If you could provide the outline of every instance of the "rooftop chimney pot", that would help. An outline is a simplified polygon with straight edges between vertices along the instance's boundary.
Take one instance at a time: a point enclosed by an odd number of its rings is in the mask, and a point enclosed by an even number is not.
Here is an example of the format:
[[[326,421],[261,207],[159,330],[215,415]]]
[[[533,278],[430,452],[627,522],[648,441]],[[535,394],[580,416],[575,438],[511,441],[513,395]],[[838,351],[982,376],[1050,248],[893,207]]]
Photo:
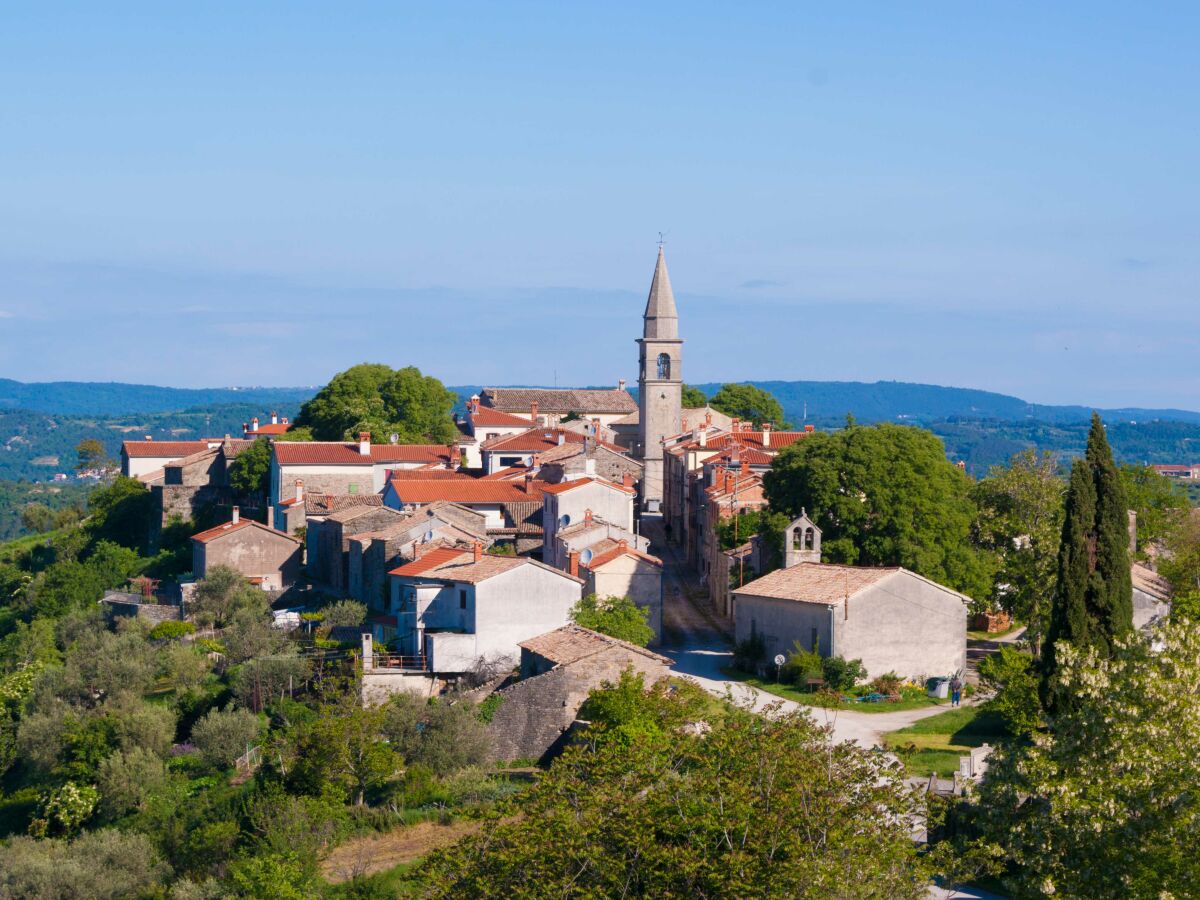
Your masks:
[[[575,577],[579,577],[579,565],[580,553],[576,550],[571,550],[568,555],[568,568],[569,574]]]
[[[473,561],[477,563],[481,561],[483,553],[483,543],[477,540],[474,541],[472,546],[473,552]]]
[[[240,511],[238,506],[232,506],[231,524],[238,524],[240,520]]]
[[[304,497],[304,488],[302,479],[297,479],[295,482],[295,499],[300,502]]]
[[[371,456],[371,437],[370,432],[359,432],[359,453],[363,456]]]

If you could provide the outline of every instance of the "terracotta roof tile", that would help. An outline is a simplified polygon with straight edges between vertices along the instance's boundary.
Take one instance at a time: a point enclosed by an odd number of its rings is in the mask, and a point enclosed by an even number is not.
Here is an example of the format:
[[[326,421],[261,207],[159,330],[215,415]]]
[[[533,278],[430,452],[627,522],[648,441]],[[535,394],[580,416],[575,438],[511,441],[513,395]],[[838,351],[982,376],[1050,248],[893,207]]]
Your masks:
[[[631,413],[639,407],[627,391],[618,389],[556,389],[534,388],[486,388],[480,393],[484,403],[494,408],[519,413],[529,410],[533,402],[538,403],[539,413],[545,414],[588,413]]]
[[[871,586],[902,571],[899,567],[883,568],[847,566],[817,563],[801,563],[786,569],[779,569],[734,590],[734,594],[740,594],[827,604],[837,604]]]
[[[473,558],[473,552],[451,548],[432,550],[417,560],[394,569],[388,574],[403,577],[427,577],[433,579],[476,584],[524,565],[531,565],[582,584],[581,579],[526,557],[496,556],[485,553],[477,563]]]
[[[193,535],[192,540],[201,543],[206,543],[249,528],[257,528],[270,534],[299,544],[299,539],[285,533],[276,530],[254,520],[242,518],[236,523],[230,521]]]
[[[638,550],[627,544],[623,548],[619,542],[614,542],[616,545],[597,553],[594,548],[605,542],[601,542],[593,547],[593,557],[586,564],[586,568],[594,570],[607,564],[623,556],[630,556],[660,567],[662,566],[662,560],[656,557]]]
[[[672,665],[672,660],[644,648],[574,624],[569,624],[560,628],[519,643],[520,647],[551,661],[557,665],[569,665],[609,649],[618,648],[668,665]]]
[[[547,484],[542,489],[544,493],[560,495],[580,487],[591,484],[598,484],[631,495],[637,494],[635,490],[597,477],[586,477],[561,482],[554,484]]]
[[[528,428],[533,424],[532,420],[528,415],[520,416],[487,406],[480,405],[477,409],[468,411],[468,417],[474,427],[521,427]]]
[[[360,455],[358,442],[274,442],[272,446],[277,462],[282,465],[369,465],[393,462],[421,462],[426,463],[449,462],[451,458],[451,449],[443,445],[372,444],[370,448],[370,455]]]
[[[446,500],[458,503],[498,503],[536,500],[539,504],[544,483],[533,479],[529,486],[531,491],[526,492],[524,481],[493,481],[466,478],[462,479],[441,479],[423,480],[393,479],[390,485],[402,503],[427,503],[439,500]]]
[[[122,446],[125,453],[129,458],[180,458],[204,451],[220,444],[220,440],[166,441],[125,441]]]
[[[361,506],[376,507],[383,507],[383,499],[380,495],[366,494],[334,494],[306,492],[303,499],[306,516],[326,516],[337,511]],[[294,501],[286,501],[284,505],[294,505]]]

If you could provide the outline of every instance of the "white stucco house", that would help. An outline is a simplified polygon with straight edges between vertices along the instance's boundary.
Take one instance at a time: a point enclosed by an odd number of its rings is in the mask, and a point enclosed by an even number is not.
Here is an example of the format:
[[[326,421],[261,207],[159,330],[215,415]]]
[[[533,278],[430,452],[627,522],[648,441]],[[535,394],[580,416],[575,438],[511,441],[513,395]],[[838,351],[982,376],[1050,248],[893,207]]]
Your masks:
[[[970,598],[905,569],[858,567],[805,562],[775,571],[732,591],[736,641],[741,642],[757,634],[764,639],[767,659],[790,653],[796,644],[824,655],[861,660],[871,678],[891,671],[908,678],[947,676],[965,668],[967,616]]]
[[[391,571],[390,615],[394,616],[397,651],[406,657],[423,657],[424,668],[435,674],[455,674],[470,671],[479,660],[518,662],[521,642],[569,623],[571,609],[582,597],[583,579],[525,557],[497,556],[484,553],[480,543],[471,550],[439,548]]]
[[[634,509],[637,494],[630,477],[627,484],[616,484],[592,475],[543,486],[543,504],[544,554],[547,562],[563,569],[567,561],[556,556],[561,549],[557,540],[558,532],[588,520],[600,519],[627,532],[634,532]]]

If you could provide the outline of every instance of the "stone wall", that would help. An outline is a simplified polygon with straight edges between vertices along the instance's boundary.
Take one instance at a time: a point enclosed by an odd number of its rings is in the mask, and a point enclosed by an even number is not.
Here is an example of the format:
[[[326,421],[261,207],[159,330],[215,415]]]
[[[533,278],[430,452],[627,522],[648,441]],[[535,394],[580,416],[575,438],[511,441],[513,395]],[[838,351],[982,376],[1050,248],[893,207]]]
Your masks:
[[[101,601],[105,612],[106,618],[110,621],[117,618],[134,617],[154,625],[164,621],[182,620],[182,611],[180,606],[166,604],[144,603],[133,600],[118,599],[109,597]]]
[[[496,710],[489,726],[493,744],[493,758],[497,760],[532,759],[547,761],[561,752],[579,710],[590,692],[606,681],[615,682],[626,667],[644,673],[648,684],[668,675],[665,664],[618,647],[614,647],[582,660],[521,681],[497,693],[503,702]]]

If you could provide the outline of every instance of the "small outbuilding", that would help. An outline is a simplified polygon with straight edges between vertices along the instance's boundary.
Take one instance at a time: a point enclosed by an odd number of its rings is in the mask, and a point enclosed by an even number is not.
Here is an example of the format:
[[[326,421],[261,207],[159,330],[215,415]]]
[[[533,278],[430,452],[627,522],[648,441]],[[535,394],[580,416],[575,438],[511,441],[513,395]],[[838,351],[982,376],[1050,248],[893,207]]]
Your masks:
[[[240,517],[238,508],[234,506],[232,520],[193,536],[193,569],[196,579],[203,579],[210,567],[221,565],[229,567],[239,572],[249,581],[261,585],[264,590],[282,591],[292,586],[299,575],[302,547],[300,540],[256,521]]]

